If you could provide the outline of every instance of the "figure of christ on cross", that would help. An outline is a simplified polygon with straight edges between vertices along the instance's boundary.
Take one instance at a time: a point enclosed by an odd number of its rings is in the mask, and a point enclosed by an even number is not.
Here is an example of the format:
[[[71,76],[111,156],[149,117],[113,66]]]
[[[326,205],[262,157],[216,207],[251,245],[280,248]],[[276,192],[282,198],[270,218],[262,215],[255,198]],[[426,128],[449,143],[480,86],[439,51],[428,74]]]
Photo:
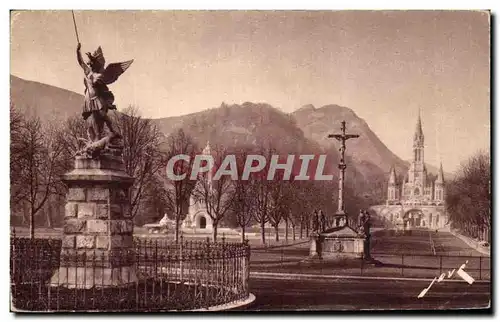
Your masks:
[[[328,135],[328,138],[334,138],[341,142],[341,147],[339,150],[341,153],[340,159],[340,163],[337,165],[340,170],[339,183],[338,202],[338,207],[337,214],[345,214],[344,201],[344,189],[345,171],[347,166],[345,162],[345,158],[346,142],[348,139],[357,138],[360,136],[356,134],[346,134],[346,122],[342,120],[341,125],[341,134],[332,134]]]

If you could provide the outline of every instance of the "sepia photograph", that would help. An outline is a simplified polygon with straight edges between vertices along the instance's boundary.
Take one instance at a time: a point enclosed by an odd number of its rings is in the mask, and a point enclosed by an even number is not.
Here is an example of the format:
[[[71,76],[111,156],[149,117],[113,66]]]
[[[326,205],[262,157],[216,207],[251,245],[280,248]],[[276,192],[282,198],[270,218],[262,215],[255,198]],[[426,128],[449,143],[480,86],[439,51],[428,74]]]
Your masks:
[[[9,134],[10,202],[10,313],[68,313],[239,312],[248,313],[278,311],[369,312],[492,313],[492,232],[491,97],[491,11],[481,10],[11,10],[9,14],[10,118]]]

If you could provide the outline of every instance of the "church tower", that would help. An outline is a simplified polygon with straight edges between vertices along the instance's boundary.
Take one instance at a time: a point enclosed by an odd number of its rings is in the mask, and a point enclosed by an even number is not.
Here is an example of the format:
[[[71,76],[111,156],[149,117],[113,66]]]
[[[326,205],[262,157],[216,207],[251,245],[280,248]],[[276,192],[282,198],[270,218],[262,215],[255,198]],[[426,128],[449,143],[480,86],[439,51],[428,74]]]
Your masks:
[[[434,200],[439,203],[445,202],[444,201],[444,176],[443,172],[442,163],[441,162],[440,167],[440,168],[438,172],[438,176],[435,182],[435,189]]]
[[[207,183],[210,188],[210,190],[212,189],[213,175],[214,170],[215,171],[213,159],[212,161],[208,161],[210,170],[208,171],[206,176],[205,179]],[[203,149],[202,154],[205,155],[211,155],[211,148],[208,140],[205,148]]]
[[[388,185],[388,192],[387,199],[388,203],[395,202],[393,201],[399,200],[399,191],[398,186],[396,180],[396,175],[394,166],[392,167],[391,168],[390,175]]]
[[[424,189],[426,186],[426,179],[427,175],[425,167],[424,158],[424,138],[420,114],[420,110],[419,112],[413,142],[413,157],[412,162],[410,166],[409,173],[409,182],[412,187],[410,194],[414,199],[420,199],[421,196],[424,195]]]

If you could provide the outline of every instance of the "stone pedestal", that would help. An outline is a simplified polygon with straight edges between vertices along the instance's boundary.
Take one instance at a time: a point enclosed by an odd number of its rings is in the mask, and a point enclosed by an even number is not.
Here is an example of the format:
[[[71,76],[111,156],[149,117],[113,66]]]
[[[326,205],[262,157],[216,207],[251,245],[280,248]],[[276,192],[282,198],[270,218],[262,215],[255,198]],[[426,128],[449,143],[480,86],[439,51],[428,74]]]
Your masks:
[[[366,254],[365,247],[367,245],[366,236],[349,227],[347,223],[347,217],[344,213],[340,215],[336,215],[332,218],[334,227],[318,234],[312,235],[311,239],[310,258],[318,258],[327,261],[332,261],[350,259],[364,259]]]
[[[60,267],[51,278],[51,286],[61,286],[69,288],[84,288],[118,286],[135,282],[137,278],[134,266],[135,257],[134,253],[133,232],[134,227],[129,206],[129,191],[134,179],[126,174],[122,158],[116,155],[108,154],[102,154],[95,159],[84,157],[76,157],[74,170],[64,175],[63,180],[68,188],[64,228],[60,261]]]

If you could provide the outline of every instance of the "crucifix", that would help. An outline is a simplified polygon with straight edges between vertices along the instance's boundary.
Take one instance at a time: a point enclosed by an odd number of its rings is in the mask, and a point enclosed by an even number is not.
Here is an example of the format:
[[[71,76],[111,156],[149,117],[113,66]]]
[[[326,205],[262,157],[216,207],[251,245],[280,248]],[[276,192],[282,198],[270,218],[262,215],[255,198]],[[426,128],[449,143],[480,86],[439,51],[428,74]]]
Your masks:
[[[346,125],[345,127],[346,122],[342,120],[341,125],[341,134],[329,134],[327,138],[334,138],[341,142],[341,146],[339,150],[341,152],[340,161],[338,167],[340,170],[339,183],[338,202],[338,206],[337,215],[345,215],[344,200],[344,190],[345,170],[347,166],[345,162],[345,158],[346,142],[348,139],[357,138],[360,136],[356,134],[346,134]]]

